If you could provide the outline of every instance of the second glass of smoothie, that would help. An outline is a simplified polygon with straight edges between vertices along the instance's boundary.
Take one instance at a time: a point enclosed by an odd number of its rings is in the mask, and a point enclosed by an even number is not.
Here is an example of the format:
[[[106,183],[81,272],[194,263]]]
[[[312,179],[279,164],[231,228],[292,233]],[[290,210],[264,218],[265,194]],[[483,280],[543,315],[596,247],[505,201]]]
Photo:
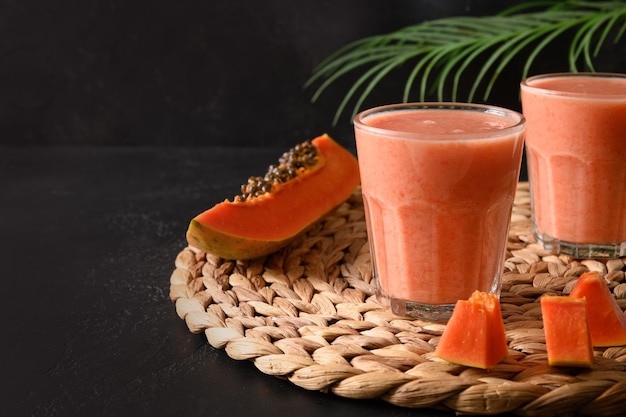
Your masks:
[[[626,256],[626,74],[594,73],[558,73],[533,76],[521,83],[522,110],[528,122],[526,143],[534,230],[537,239],[546,249],[578,258],[611,258]]]
[[[378,294],[395,314],[432,321],[444,321],[449,318],[457,300],[466,299],[476,290],[499,294],[509,223],[520,169],[525,129],[525,118],[517,112],[493,106],[456,103],[409,103],[377,107],[358,114],[354,120],[356,141],[368,233]]]

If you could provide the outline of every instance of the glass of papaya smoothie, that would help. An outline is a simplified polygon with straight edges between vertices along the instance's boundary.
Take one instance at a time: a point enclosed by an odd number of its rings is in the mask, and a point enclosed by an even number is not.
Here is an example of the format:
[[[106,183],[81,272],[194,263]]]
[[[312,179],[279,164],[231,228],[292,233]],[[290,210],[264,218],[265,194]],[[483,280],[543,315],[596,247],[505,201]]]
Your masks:
[[[536,75],[521,82],[522,111],[527,120],[526,148],[529,176],[534,235],[545,249],[579,258],[612,258],[626,255],[626,74],[592,73],[559,73]]]
[[[354,120],[355,136],[369,241],[378,296],[395,314],[432,321],[444,321],[449,318],[457,300],[467,299],[477,290],[499,294],[510,220],[520,169],[526,120],[520,113],[499,107],[461,103],[408,103],[377,107],[359,113]]]

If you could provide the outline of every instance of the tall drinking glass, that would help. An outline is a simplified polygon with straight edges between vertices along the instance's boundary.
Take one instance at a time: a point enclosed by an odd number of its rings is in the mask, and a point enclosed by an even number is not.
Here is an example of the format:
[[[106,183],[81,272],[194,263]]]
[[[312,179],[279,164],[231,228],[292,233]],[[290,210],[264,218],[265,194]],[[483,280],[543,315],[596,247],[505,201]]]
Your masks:
[[[377,107],[358,114],[354,120],[355,134],[368,232],[378,294],[396,314],[433,321],[444,321],[449,318],[457,300],[466,299],[476,290],[499,294],[510,218],[519,174],[526,122],[521,114],[499,107],[458,103],[410,103]]]
[[[527,137],[526,141],[534,230],[537,239],[547,250],[570,255],[577,258],[608,258],[626,255],[626,75],[602,73],[562,73],[533,76],[522,82],[521,87],[523,113],[527,120]]]

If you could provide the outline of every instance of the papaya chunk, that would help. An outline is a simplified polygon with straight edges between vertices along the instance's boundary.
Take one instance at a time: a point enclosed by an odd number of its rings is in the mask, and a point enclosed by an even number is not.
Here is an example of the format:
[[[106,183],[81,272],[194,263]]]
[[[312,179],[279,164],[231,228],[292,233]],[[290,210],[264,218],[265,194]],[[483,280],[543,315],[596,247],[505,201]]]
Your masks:
[[[556,296],[544,295],[540,299],[548,360],[548,364],[552,366],[584,367],[589,368],[593,365],[593,351],[587,316],[588,302],[583,298],[576,298],[569,296]]]
[[[436,348],[435,355],[449,362],[482,369],[492,369],[508,355],[508,347],[498,297],[494,294],[479,291],[475,291],[468,300],[458,300],[456,305]]]
[[[585,298],[587,301],[587,315],[590,329],[592,344],[596,347],[605,347],[626,345],[626,317],[619,306],[604,280],[598,272],[586,272],[580,276],[569,295],[576,298]]]
[[[274,179],[269,174],[274,171],[279,172],[281,167],[270,167],[265,179],[261,178],[252,186],[243,186],[245,193],[232,201],[226,200],[199,214],[191,220],[186,235],[189,245],[225,259],[243,260],[256,258],[276,252],[286,246],[305,229],[348,199],[360,182],[358,163],[355,156],[327,135],[322,135],[310,141],[314,149],[314,157],[306,156],[304,162],[299,161],[286,169],[291,175]],[[293,148],[290,152],[303,148],[303,144]],[[269,180],[271,187],[266,190]],[[263,188],[262,192],[258,192],[258,188]]]

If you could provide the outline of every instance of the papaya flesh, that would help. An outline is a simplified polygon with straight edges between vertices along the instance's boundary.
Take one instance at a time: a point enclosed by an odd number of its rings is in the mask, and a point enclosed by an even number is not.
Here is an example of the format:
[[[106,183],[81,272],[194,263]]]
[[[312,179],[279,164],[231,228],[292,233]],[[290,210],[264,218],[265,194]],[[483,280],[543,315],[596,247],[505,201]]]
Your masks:
[[[348,199],[360,182],[358,163],[354,155],[325,134],[310,141],[315,149],[315,158],[312,164],[297,167],[297,173],[285,181],[277,181],[271,185],[271,189],[253,193],[248,189],[244,195],[236,198],[232,201],[226,200],[199,214],[191,220],[186,235],[189,245],[225,259],[243,260],[256,258],[274,253],[286,246],[305,229]]]
[[[492,369],[508,355],[508,347],[498,297],[494,294],[479,291],[475,291],[468,300],[458,300],[456,305],[436,348],[435,355],[449,362],[472,367],[486,369]]]
[[[569,296],[558,296],[544,295],[540,300],[548,360],[548,364],[552,366],[584,367],[589,369],[593,364],[593,350],[591,340],[590,329],[587,319],[587,309],[589,305],[584,298],[576,298]]]
[[[589,322],[592,344],[596,347],[600,347],[619,346],[626,345],[626,315],[622,311],[601,275],[597,272],[586,272],[580,276],[569,295],[576,298],[585,298],[587,301],[587,317]]]

